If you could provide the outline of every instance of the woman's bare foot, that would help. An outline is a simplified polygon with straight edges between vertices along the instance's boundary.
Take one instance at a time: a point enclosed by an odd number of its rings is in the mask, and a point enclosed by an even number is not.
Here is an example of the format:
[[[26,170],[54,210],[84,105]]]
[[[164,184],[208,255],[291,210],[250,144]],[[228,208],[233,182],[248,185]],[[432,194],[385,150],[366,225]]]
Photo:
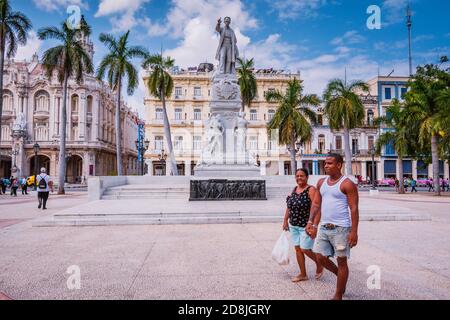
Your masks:
[[[320,265],[317,265],[316,273],[315,278],[317,280],[319,280],[323,275],[324,271],[324,267]]]
[[[335,296],[330,300],[342,300],[343,296],[342,294],[337,294],[336,292]]]
[[[294,277],[292,280],[292,282],[296,283],[298,282],[307,281],[310,279],[305,275],[301,275]]]

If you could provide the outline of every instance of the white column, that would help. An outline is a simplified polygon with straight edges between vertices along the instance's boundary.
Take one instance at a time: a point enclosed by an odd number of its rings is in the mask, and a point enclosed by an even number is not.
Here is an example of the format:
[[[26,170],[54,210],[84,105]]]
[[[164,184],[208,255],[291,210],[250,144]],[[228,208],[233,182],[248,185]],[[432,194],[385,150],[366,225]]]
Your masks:
[[[191,162],[190,160],[186,160],[185,162],[184,160],[185,170],[185,176],[190,176],[192,175],[191,170]]]
[[[167,160],[165,164],[165,170],[166,176],[171,176],[171,167],[169,163],[169,160]]]
[[[303,160],[297,160],[297,169],[299,169],[303,168],[302,161]]]
[[[259,173],[263,176],[266,176],[267,174],[266,167],[266,163],[268,163],[264,160],[263,159],[260,163],[260,169],[261,173]]]
[[[280,159],[278,163],[279,169],[279,174],[280,176],[284,176],[285,175],[284,166],[284,161],[283,161]]]
[[[417,162],[418,161],[414,160],[412,162],[412,171],[413,179],[416,180],[417,180],[417,175],[418,177],[417,170]]]
[[[146,175],[152,176],[153,174],[153,164],[151,159],[145,159],[145,162],[147,166],[147,171]]]
[[[450,162],[446,161],[444,163],[444,179],[450,179],[450,174],[449,163]]]
[[[384,159],[380,158],[379,162],[377,162],[377,178],[379,181],[384,179]]]
[[[367,178],[367,162],[365,161],[361,161],[361,175],[363,180],[366,180]]]

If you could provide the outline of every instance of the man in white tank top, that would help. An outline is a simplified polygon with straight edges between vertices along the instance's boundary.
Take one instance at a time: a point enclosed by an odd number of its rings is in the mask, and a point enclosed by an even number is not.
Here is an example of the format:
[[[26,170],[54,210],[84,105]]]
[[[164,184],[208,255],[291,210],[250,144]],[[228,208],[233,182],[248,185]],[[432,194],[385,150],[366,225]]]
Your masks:
[[[337,288],[333,300],[341,300],[345,291],[349,273],[347,260],[350,256],[350,249],[356,246],[358,242],[358,235],[359,213],[358,205],[359,201],[358,188],[350,179],[342,175],[343,160],[342,156],[335,154],[329,154],[325,161],[325,171],[329,177],[322,179],[318,182],[316,195],[311,208],[310,217],[308,222],[307,231],[315,241],[313,250],[317,255],[320,262],[323,266],[337,276]],[[329,259],[332,257],[337,257],[337,265]]]

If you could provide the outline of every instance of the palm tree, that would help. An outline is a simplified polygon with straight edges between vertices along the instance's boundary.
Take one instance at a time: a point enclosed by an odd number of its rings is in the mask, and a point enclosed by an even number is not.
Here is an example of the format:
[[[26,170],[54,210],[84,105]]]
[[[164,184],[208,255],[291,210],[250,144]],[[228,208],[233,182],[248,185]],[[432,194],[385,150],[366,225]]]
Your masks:
[[[128,40],[130,32],[129,30],[117,40],[113,35],[101,33],[99,40],[108,47],[109,52],[102,60],[97,70],[97,78],[102,81],[107,73],[107,81],[111,89],[117,93],[116,102],[115,121],[116,135],[117,173],[119,177],[123,174],[122,159],[122,144],[121,121],[121,93],[124,77],[127,77],[127,91],[128,95],[132,95],[138,86],[139,82],[138,72],[130,60],[136,58],[144,58],[148,55],[146,49],[138,46],[132,47],[128,46]]]
[[[393,144],[399,160],[399,166],[400,194],[404,194],[403,173],[403,158],[408,155],[408,149],[412,136],[406,121],[406,112],[403,105],[396,99],[394,99],[391,105],[386,110],[386,116],[377,119],[377,123],[382,125],[389,130],[381,134],[377,141],[376,148],[377,154],[381,154],[382,147],[391,144]]]
[[[239,65],[237,70],[238,78],[238,82],[240,87],[242,102],[242,112],[246,111],[245,110],[245,104],[250,108],[252,101],[256,96],[257,92],[257,83],[256,78],[253,72],[254,68],[254,62],[253,58],[249,60],[238,58],[237,61]]]
[[[291,156],[291,170],[294,174],[297,170],[296,155],[296,146],[297,142],[305,143],[311,140],[313,130],[310,122],[316,123],[316,114],[307,106],[319,106],[320,100],[316,95],[312,94],[304,95],[302,82],[295,78],[288,82],[287,90],[285,94],[277,90],[266,92],[266,99],[268,103],[278,103],[278,108],[273,118],[268,125],[268,130],[279,130],[279,135],[278,140],[281,145],[287,145]]]
[[[67,107],[68,85],[69,79],[73,77],[78,84],[82,82],[84,77],[84,73],[93,73],[94,69],[90,56],[85,50],[82,43],[81,37],[91,35],[91,28],[83,19],[79,29],[73,29],[68,27],[66,23],[62,23],[62,27],[48,27],[40,29],[38,33],[39,39],[44,40],[52,39],[60,42],[60,44],[47,50],[44,54],[43,59],[43,65],[47,76],[50,80],[56,71],[59,82],[63,85],[63,100],[61,114],[59,166],[58,189],[58,194],[65,194],[64,186],[66,171],[66,131],[67,115],[66,111]]]
[[[3,76],[5,55],[9,58],[13,57],[17,51],[18,45],[25,45],[27,42],[28,32],[32,27],[31,21],[26,16],[20,12],[13,11],[8,0],[0,0],[0,72],[1,70],[0,83],[0,141],[2,141],[1,132],[1,124],[3,108]]]
[[[169,57],[163,57],[162,54],[156,54],[147,57],[143,63],[143,69],[150,69],[150,76],[147,84],[150,93],[161,100],[163,108],[163,113],[164,131],[169,151],[169,159],[172,175],[178,175],[177,165],[173,149],[171,134],[170,125],[167,113],[166,102],[166,98],[170,97],[172,93],[174,84],[171,76],[168,70],[174,67],[175,60]]]
[[[440,66],[448,61],[448,57],[442,57],[440,65],[430,64],[418,67],[416,73],[409,82],[409,86],[411,89],[405,97],[410,100],[407,113],[412,123],[415,123],[419,136],[419,141],[422,146],[431,145],[431,152],[433,171],[433,178],[436,196],[441,196],[439,180],[439,149],[443,149],[440,143],[445,143],[446,139],[442,139],[444,134],[449,130],[447,126],[448,122],[448,102],[450,82],[450,68],[443,70]]]
[[[336,79],[329,82],[324,94],[325,108],[325,113],[329,120],[330,128],[334,130],[343,130],[345,145],[345,167],[347,176],[352,174],[352,169],[350,137],[350,130],[354,129],[362,125],[365,115],[364,106],[358,95],[359,92],[369,92],[369,88],[367,84],[361,81],[355,81],[348,84],[344,81],[340,79]]]

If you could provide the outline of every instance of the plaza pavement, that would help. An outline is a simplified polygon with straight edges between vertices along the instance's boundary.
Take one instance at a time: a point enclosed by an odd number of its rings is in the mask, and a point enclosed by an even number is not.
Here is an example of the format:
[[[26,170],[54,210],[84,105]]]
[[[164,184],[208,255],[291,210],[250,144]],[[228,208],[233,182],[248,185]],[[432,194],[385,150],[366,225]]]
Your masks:
[[[278,266],[271,258],[271,250],[281,232],[281,223],[206,225],[177,225],[38,228],[32,227],[33,220],[88,201],[85,193],[74,193],[63,197],[55,196],[50,198],[47,212],[39,211],[32,197],[13,199],[0,197],[0,296],[19,299],[275,299],[307,300],[312,299],[329,299],[334,291],[335,277],[327,272],[320,281],[312,280],[295,284],[289,280],[298,273],[298,266],[293,260],[289,266]],[[359,244],[352,252],[349,283],[345,299],[450,299],[450,197],[436,198],[426,194],[401,196],[384,192],[378,199],[383,204],[409,208],[414,212],[431,214],[432,221],[361,222]],[[67,289],[67,267],[79,265],[81,273],[81,290]],[[381,290],[367,289],[367,268],[373,265],[379,266],[381,273]],[[308,273],[312,279],[315,269],[308,261]]]

